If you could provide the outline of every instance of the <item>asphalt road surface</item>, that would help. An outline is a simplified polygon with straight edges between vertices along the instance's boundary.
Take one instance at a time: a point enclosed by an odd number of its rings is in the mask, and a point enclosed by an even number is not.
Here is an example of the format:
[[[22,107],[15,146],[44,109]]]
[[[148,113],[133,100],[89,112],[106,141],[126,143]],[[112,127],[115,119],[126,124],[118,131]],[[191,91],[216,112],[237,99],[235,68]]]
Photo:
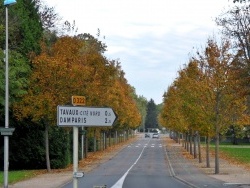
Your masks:
[[[186,160],[183,157],[180,152],[176,152],[175,148],[167,147],[162,143],[161,139],[153,138],[141,138],[134,143],[128,145],[114,157],[93,170],[85,174],[84,177],[78,179],[77,188],[151,188],[182,188],[187,187],[199,188],[204,187],[219,188],[224,187],[223,181],[212,178],[201,172],[194,166]],[[63,186],[63,188],[75,188],[71,182]],[[230,185],[229,188],[241,187],[245,186]]]
[[[171,169],[169,165],[168,157],[166,155],[166,150],[162,143],[160,139],[142,138],[137,141],[129,145],[120,152],[113,158],[107,162],[102,164],[98,167],[90,172],[85,174],[83,178],[78,178],[78,188],[85,188],[104,187],[105,184],[107,188],[173,188],[184,188],[191,186],[185,182],[183,182],[172,176]],[[73,188],[72,181],[68,184],[62,187],[64,188]]]

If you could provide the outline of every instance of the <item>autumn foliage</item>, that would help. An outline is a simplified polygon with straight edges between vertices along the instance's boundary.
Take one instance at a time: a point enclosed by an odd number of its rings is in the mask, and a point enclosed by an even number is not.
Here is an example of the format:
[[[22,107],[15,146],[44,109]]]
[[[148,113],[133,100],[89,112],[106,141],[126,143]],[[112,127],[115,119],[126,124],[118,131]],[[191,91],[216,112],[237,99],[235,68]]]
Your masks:
[[[47,170],[51,171],[50,162],[50,145],[49,130],[51,130],[51,126],[56,126],[57,118],[57,105],[71,105],[71,96],[84,96],[86,99],[86,106],[111,107],[119,117],[114,126],[110,127],[102,127],[95,129],[88,129],[88,135],[98,135],[93,139],[101,139],[101,134],[109,129],[126,131],[137,128],[140,124],[142,119],[137,105],[133,88],[128,84],[124,73],[121,69],[119,62],[112,60],[108,60],[103,54],[105,47],[102,43],[90,35],[81,35],[72,37],[68,36],[59,37],[53,45],[49,45],[44,42],[41,43],[41,53],[33,58],[31,63],[32,71],[29,80],[29,86],[26,94],[22,96],[22,100],[13,104],[14,114],[18,120],[28,119],[44,128],[44,133],[46,156]],[[65,128],[65,132],[70,131]],[[70,142],[69,137],[67,142]]]
[[[56,110],[58,105],[71,105],[71,96],[76,95],[86,96],[86,106],[105,106],[112,107],[118,115],[119,118],[117,127],[136,128],[140,123],[140,116],[135,101],[132,97],[132,93],[131,87],[127,82],[121,69],[118,62],[107,60],[103,54],[97,50],[93,49],[91,51],[87,41],[77,37],[63,37],[58,39],[56,43],[49,47],[42,43],[42,53],[33,59],[32,63],[33,73],[32,71],[30,86],[27,94],[23,99],[15,108],[16,115],[20,118],[25,117],[31,117],[35,122],[45,118],[51,125],[55,125],[56,121]]]
[[[191,137],[198,134],[207,138],[214,137],[216,142],[216,149],[215,154],[216,160],[215,169],[215,173],[219,173],[218,150],[220,136],[225,134],[232,126],[237,127],[242,130],[244,126],[249,125],[249,118],[247,110],[247,101],[245,88],[241,87],[243,81],[239,76],[239,70],[237,67],[237,60],[231,53],[231,43],[227,40],[222,39],[220,45],[213,39],[208,39],[206,46],[204,51],[197,51],[197,55],[194,56],[189,60],[188,65],[179,71],[179,75],[164,95],[164,104],[159,119],[162,125],[175,132],[189,135]]]

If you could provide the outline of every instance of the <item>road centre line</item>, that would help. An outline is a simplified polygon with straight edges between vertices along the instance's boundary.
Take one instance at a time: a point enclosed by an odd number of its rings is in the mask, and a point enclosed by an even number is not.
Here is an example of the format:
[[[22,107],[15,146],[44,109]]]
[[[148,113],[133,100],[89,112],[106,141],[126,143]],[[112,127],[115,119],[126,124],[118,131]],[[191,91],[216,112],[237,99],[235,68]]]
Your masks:
[[[144,146],[139,156],[134,163],[125,173],[111,188],[122,188],[122,186],[126,177],[127,176],[129,172],[139,160],[140,159],[145,148]]]
[[[148,145],[150,144],[144,144],[144,146],[137,144],[139,145],[135,145],[131,144],[130,145],[126,146],[130,148],[133,147],[139,148],[140,147],[162,147],[162,144],[154,144]]]

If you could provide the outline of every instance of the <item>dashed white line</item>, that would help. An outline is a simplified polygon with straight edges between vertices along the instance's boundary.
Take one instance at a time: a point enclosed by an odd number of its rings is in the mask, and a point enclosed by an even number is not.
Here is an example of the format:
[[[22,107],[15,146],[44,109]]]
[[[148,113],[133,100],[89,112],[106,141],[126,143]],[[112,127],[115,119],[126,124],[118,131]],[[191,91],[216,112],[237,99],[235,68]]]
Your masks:
[[[121,188],[126,177],[129,172],[138,161],[142,155],[143,152],[145,148],[144,146],[139,156],[134,163],[127,171],[113,186],[110,188]]]

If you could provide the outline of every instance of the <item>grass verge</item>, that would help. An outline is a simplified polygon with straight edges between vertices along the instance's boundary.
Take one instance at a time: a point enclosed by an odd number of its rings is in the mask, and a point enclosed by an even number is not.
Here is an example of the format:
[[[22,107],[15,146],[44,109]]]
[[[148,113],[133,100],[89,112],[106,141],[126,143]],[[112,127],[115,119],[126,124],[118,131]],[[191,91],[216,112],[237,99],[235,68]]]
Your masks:
[[[242,163],[248,163],[249,165],[250,161],[250,148],[229,147],[220,147],[220,151],[221,151],[228,156]]]
[[[23,170],[19,171],[9,171],[8,176],[8,184],[12,184],[16,182],[20,181],[33,177],[37,175],[36,170]],[[0,171],[0,185],[1,187],[4,183],[4,172],[2,171]]]
[[[239,164],[243,165],[245,168],[250,170],[250,145],[248,144],[241,145],[223,144],[220,143],[219,147],[220,157],[238,165]],[[214,144],[210,144],[210,152],[214,152],[215,145]],[[203,145],[204,147],[205,149],[205,145]]]

